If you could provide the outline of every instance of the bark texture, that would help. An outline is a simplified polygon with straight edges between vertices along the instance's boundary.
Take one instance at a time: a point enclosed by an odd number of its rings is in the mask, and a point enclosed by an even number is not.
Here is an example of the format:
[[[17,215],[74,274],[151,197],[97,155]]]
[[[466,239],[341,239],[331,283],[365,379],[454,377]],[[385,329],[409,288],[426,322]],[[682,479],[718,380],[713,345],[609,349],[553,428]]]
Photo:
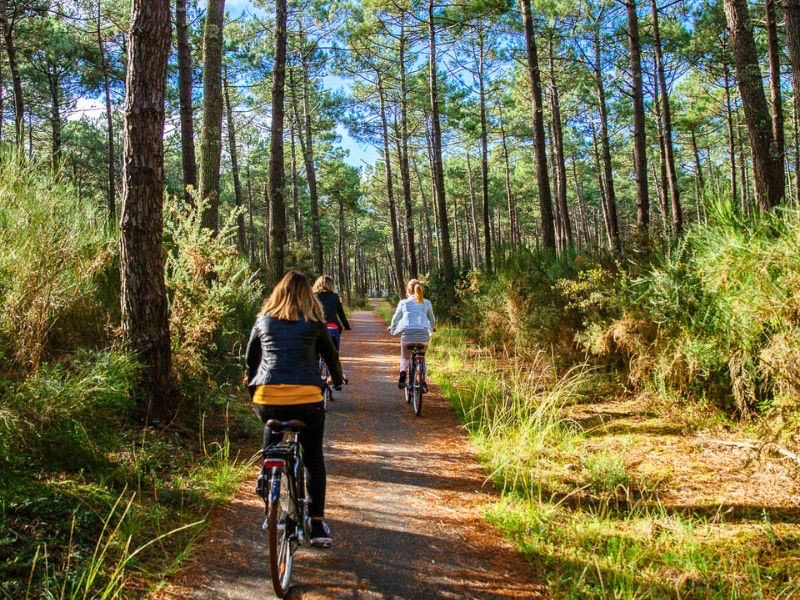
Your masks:
[[[144,367],[142,374],[142,389],[147,414],[166,415],[172,410],[170,338],[162,245],[163,220],[162,215],[164,174],[163,157],[164,109],[167,63],[170,46],[170,0],[133,0],[129,35],[125,109],[125,131],[120,248],[122,332],[129,345],[137,354]]]
[[[188,206],[194,207],[194,199],[188,191],[189,187],[197,189],[197,170],[194,141],[193,105],[192,92],[193,91],[191,46],[189,42],[187,19],[187,0],[176,0],[176,33],[179,79],[179,100],[181,135],[182,161],[184,192],[184,198]]]
[[[269,178],[270,228],[270,257],[271,277],[275,283],[283,276],[286,239],[285,198],[284,145],[283,141],[287,40],[287,0],[276,0],[275,40],[271,105],[271,132]]]

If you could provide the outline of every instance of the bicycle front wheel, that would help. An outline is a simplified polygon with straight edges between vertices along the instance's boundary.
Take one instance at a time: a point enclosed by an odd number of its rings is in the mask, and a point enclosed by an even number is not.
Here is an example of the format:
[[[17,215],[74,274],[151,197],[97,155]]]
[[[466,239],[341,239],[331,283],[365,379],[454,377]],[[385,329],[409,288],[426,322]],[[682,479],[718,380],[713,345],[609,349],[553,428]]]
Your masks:
[[[268,528],[270,573],[274,590],[279,599],[285,597],[289,590],[291,574],[293,563],[293,553],[296,546],[296,529],[298,525],[295,521],[292,501],[289,489],[290,481],[285,470],[280,472],[279,490],[271,489],[267,520]]]
[[[423,394],[423,386],[424,378],[422,369],[417,369],[415,375],[415,379],[413,383],[413,387],[415,391],[413,395],[413,406],[415,415],[419,417],[421,415]]]
[[[326,412],[328,409],[329,402],[333,400],[333,395],[332,391],[331,386],[326,384],[324,388],[323,395],[323,407]]]

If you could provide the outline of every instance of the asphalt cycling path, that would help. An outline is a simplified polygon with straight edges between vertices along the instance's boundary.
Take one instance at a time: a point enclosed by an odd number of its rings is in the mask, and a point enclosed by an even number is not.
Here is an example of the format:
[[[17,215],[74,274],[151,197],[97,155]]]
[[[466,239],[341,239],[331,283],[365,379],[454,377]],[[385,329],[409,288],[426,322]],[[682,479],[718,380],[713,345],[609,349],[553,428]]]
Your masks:
[[[541,598],[547,596],[531,565],[483,519],[483,512],[497,497],[454,413],[433,384],[423,403],[422,416],[416,418],[397,387],[398,341],[387,333],[385,323],[373,312],[354,312],[350,319],[354,331],[344,333],[342,340],[343,368],[351,382],[329,408],[326,426],[326,460],[328,475],[326,519],[332,530],[333,545],[331,549],[299,548],[294,565],[290,598],[315,599]],[[273,597],[269,572],[266,536],[261,530],[264,502],[254,494],[255,468],[252,478],[242,486],[232,503],[214,515],[211,527],[190,561],[170,586],[157,595],[161,598],[228,599],[247,600]]]

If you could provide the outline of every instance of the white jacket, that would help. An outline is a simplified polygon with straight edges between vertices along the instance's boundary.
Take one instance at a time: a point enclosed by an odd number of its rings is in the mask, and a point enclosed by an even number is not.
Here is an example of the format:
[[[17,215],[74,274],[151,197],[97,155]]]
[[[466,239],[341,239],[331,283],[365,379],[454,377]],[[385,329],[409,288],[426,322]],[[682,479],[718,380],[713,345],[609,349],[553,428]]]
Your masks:
[[[409,297],[399,302],[395,313],[392,319],[390,329],[392,335],[396,335],[407,330],[414,330],[425,329],[430,335],[435,327],[435,319],[432,308],[432,304],[428,299],[424,299],[422,304],[418,303],[414,297]]]

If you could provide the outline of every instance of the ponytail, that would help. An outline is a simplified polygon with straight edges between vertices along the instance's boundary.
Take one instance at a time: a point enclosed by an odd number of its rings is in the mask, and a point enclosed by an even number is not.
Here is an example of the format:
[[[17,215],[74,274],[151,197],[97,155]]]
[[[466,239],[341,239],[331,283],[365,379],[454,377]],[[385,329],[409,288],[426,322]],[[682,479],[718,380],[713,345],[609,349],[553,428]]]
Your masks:
[[[418,279],[411,279],[408,283],[406,288],[406,292],[409,297],[412,293],[414,295],[416,302],[422,304],[424,300],[422,286]]]
[[[424,299],[423,294],[422,287],[418,282],[414,287],[414,293],[417,304],[418,303],[422,304]]]

